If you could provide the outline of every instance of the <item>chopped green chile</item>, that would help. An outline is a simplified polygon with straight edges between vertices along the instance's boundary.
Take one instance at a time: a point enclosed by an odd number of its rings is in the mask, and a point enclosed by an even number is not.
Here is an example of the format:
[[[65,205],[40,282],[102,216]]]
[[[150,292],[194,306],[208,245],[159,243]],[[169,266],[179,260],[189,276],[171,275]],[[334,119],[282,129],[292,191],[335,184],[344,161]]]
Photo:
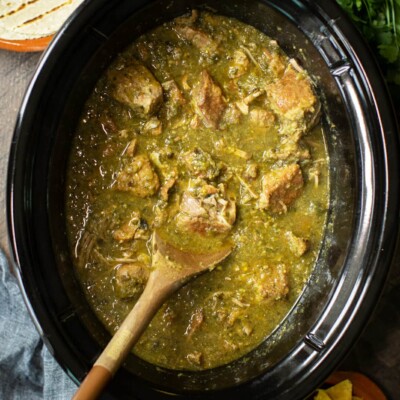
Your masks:
[[[329,185],[328,162],[323,131],[319,122],[320,104],[311,79],[295,60],[288,58],[275,42],[259,31],[234,19],[205,12],[194,11],[142,35],[114,61],[100,79],[85,106],[74,137],[69,164],[66,205],[68,233],[75,271],[90,305],[111,334],[115,332],[142,292],[151,270],[151,234],[156,229],[174,245],[195,252],[211,252],[227,242],[235,244],[232,254],[212,271],[193,280],[170,298],[161,308],[133,350],[135,354],[151,363],[171,369],[196,370],[212,368],[243,356],[265,339],[283,320],[301,293],[315,264],[325,227]]]

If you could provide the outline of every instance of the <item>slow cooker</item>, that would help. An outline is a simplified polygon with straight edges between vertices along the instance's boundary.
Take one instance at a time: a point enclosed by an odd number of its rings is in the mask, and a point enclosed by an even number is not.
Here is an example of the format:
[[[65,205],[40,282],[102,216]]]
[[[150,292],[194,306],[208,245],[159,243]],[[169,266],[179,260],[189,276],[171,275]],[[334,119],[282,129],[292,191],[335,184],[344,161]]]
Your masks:
[[[193,8],[205,9],[236,18],[255,27],[278,41],[282,48],[308,71],[316,83],[323,106],[322,122],[330,160],[330,208],[323,241],[316,265],[302,294],[281,325],[252,352],[230,364],[201,372],[175,371],[157,367],[131,355],[108,388],[104,398],[117,399],[301,399],[311,394],[344,357],[359,335],[377,302],[393,258],[398,236],[399,198],[399,140],[392,107],[383,81],[371,53],[356,30],[334,1],[278,0],[97,0],[86,1],[62,28],[43,55],[21,106],[11,150],[8,180],[8,220],[16,273],[33,319],[45,342],[57,360],[76,383],[82,380],[109,339],[109,335],[90,309],[74,276],[67,244],[64,206],[65,174],[71,140],[83,105],[101,74],[117,54],[142,33]]]

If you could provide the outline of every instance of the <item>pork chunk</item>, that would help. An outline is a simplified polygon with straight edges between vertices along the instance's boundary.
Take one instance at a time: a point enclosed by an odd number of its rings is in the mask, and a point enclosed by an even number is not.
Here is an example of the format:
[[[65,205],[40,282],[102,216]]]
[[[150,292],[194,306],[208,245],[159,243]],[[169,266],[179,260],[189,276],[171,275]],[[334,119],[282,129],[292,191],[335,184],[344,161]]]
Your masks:
[[[122,299],[127,298],[136,297],[141,294],[148,279],[149,275],[149,268],[143,264],[139,263],[132,263],[128,264],[125,264],[118,267],[115,272],[114,278],[114,289],[117,297]]]
[[[249,113],[249,118],[252,123],[253,124],[260,127],[270,127],[274,124],[275,120],[275,116],[272,112],[262,108],[258,107],[254,107]]]
[[[159,179],[157,174],[154,170],[147,156],[143,155],[135,156],[132,161],[123,168],[117,177],[115,187],[118,190],[131,192],[134,195],[143,198],[151,196],[155,194],[159,188]]]
[[[169,120],[179,114],[182,107],[186,102],[184,97],[181,91],[178,86],[174,80],[170,80],[163,83],[162,84],[164,91],[166,101],[165,102],[165,117]]]
[[[293,164],[277,169],[265,175],[262,179],[262,193],[261,193],[258,205],[260,209],[266,209],[278,213],[286,212],[288,206],[294,202],[300,195],[303,185],[303,178],[301,170],[298,164]]]
[[[252,279],[254,288],[258,297],[262,299],[267,299],[278,300],[283,298],[289,293],[288,276],[287,270],[284,265],[280,264],[276,266],[270,266],[262,268],[257,272],[255,277]]]
[[[141,218],[139,212],[133,211],[127,220],[122,223],[118,228],[113,231],[113,238],[119,242],[123,242],[133,240],[147,240],[151,234],[148,230],[147,222]]]
[[[135,112],[141,115],[151,115],[158,111],[162,103],[163,97],[163,91],[160,84],[149,70],[143,65],[137,62],[127,65],[120,69],[111,71],[109,76],[112,86],[112,96],[118,101],[129,107]]]
[[[173,175],[166,178],[163,185],[161,187],[160,191],[160,195],[161,199],[165,202],[167,202],[169,198],[169,193],[172,188],[175,184],[177,180],[176,175]]]
[[[216,162],[212,158],[210,154],[204,151],[200,148],[195,148],[194,150],[184,153],[182,158],[186,168],[193,176],[203,179],[212,180],[216,178],[220,173],[220,169]]]
[[[225,110],[221,120],[221,125],[219,126],[223,129],[230,125],[234,125],[239,123],[241,118],[242,113],[241,112],[238,107],[234,104],[229,104]]]
[[[142,129],[142,133],[144,134],[148,134],[154,136],[158,136],[162,134],[162,122],[155,116],[153,116],[145,123]]]
[[[248,70],[249,66],[249,62],[248,58],[245,53],[241,50],[235,50],[232,61],[229,65],[228,76],[231,78],[237,78],[245,74]]]
[[[212,78],[206,70],[203,70],[200,76],[200,80],[194,88],[192,92],[196,112],[200,117],[205,127],[210,128],[218,129],[220,120],[226,107],[225,101],[223,97],[221,88],[214,82]]]
[[[290,231],[286,231],[285,235],[288,241],[289,247],[289,248],[293,254],[299,257],[303,255],[308,251],[309,247],[309,241],[300,237],[297,236]]]
[[[290,65],[285,71],[281,79],[278,80],[267,87],[267,94],[272,108],[279,116],[290,121],[298,121],[303,119],[307,113],[312,113],[315,111],[317,104],[317,100],[312,88],[310,80],[301,72],[297,71]]]
[[[263,64],[266,63],[266,67],[270,70],[275,77],[281,77],[286,69],[286,65],[284,57],[277,51],[277,49],[271,51],[265,48],[262,53],[262,59]],[[275,41],[276,45],[278,44]]]
[[[202,52],[209,55],[212,55],[216,53],[218,47],[218,43],[214,40],[207,34],[201,30],[191,26],[183,25],[177,25],[174,29],[178,36],[183,40],[187,41],[191,43]]]
[[[129,220],[122,224],[118,229],[114,230],[113,235],[114,239],[120,241],[125,241],[133,239],[136,233],[140,226],[140,214],[137,212],[132,212],[131,216],[130,216]]]
[[[294,163],[299,161],[310,160],[311,156],[310,152],[307,147],[303,144],[297,142],[287,141],[280,144],[277,148],[268,150],[264,152],[263,158],[273,160],[282,160],[288,162],[292,162]]]
[[[185,99],[182,93],[177,84],[174,80],[169,80],[162,83],[162,86],[165,91],[166,96],[170,101],[180,105],[185,103]]]
[[[236,219],[236,205],[234,200],[226,198],[224,184],[220,184],[213,193],[205,196],[200,193],[195,193],[188,190],[183,194],[180,206],[180,210],[176,217],[177,226],[184,231],[195,232],[202,234],[209,232],[224,233],[231,230]]]

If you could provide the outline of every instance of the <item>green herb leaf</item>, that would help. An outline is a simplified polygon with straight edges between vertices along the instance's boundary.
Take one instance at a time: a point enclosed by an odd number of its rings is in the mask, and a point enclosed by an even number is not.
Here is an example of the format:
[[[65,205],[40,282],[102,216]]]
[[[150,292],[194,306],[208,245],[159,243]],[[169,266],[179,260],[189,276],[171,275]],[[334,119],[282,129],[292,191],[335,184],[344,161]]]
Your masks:
[[[399,48],[395,45],[394,44],[390,45],[383,44],[378,46],[379,52],[380,55],[384,58],[390,63],[394,62],[398,59],[399,55]]]
[[[342,7],[364,36],[369,42],[371,46],[377,50],[380,57],[379,60],[383,69],[386,73],[386,79],[390,82],[400,85],[400,0],[337,0],[338,4]]]

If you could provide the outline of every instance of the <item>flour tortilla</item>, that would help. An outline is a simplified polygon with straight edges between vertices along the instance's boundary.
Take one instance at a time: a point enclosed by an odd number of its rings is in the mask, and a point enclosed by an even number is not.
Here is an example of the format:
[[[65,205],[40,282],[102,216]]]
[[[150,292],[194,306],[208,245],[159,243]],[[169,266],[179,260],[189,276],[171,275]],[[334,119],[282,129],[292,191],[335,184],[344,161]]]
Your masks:
[[[55,33],[69,16],[78,6],[84,0],[0,0],[0,38],[10,40],[21,40],[34,39],[51,35]]]

